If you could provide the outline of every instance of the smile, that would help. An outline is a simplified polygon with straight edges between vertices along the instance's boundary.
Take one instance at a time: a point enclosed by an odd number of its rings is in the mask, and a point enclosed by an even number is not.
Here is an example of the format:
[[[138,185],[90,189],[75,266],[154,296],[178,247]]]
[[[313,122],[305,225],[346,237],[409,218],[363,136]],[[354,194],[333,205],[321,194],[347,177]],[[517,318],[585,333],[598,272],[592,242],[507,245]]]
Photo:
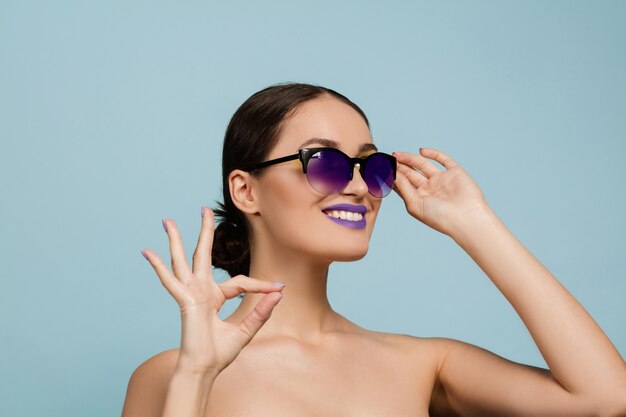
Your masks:
[[[327,218],[335,222],[336,223],[350,228],[359,229],[365,228],[366,224],[365,216],[361,213],[356,213],[347,211],[339,210],[331,210],[324,213]]]

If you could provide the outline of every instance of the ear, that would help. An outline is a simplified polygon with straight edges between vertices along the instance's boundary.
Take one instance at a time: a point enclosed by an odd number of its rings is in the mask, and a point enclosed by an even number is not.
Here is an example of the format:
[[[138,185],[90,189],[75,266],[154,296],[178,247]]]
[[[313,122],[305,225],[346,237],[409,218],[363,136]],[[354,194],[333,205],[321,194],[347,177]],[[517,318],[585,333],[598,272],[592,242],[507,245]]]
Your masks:
[[[231,199],[237,208],[245,213],[255,214],[259,212],[259,202],[255,197],[256,186],[258,182],[254,176],[248,172],[236,169],[229,174],[229,180],[228,180]]]

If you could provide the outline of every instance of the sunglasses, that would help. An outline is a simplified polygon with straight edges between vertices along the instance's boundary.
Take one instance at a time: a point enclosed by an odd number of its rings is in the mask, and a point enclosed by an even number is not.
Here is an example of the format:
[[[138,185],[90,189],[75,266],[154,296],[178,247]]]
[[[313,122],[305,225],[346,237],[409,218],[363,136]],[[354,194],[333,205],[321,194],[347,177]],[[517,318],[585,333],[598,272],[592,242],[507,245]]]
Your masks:
[[[341,192],[353,178],[353,170],[355,165],[359,165],[359,171],[366,184],[371,195],[378,198],[383,198],[391,192],[396,176],[396,157],[379,151],[360,158],[352,158],[338,149],[325,147],[326,148],[300,148],[299,153],[240,168],[245,171],[252,171],[283,162],[299,159],[304,173],[309,183],[316,191],[327,195]]]

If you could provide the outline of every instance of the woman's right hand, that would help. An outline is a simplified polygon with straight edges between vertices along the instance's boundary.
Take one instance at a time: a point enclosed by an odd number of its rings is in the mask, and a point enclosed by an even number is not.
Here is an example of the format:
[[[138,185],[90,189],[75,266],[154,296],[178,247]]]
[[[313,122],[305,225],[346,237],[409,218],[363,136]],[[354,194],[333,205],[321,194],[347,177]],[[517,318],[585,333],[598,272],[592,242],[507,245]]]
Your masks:
[[[180,308],[182,324],[181,329],[182,333],[177,368],[196,372],[217,374],[229,365],[269,318],[274,308],[281,299],[283,286],[276,286],[271,283],[242,275],[238,275],[218,284],[213,280],[211,256],[214,232],[214,214],[210,208],[203,207],[202,224],[197,246],[192,259],[193,269],[189,268],[184,251],[181,236],[173,220],[165,219],[163,224],[169,237],[172,272],[155,253],[150,250],[142,251],[155,270],[162,284],[175,299]],[[253,311],[238,324],[227,323],[220,319],[217,314],[227,298],[231,299],[244,292],[267,293],[256,305]]]

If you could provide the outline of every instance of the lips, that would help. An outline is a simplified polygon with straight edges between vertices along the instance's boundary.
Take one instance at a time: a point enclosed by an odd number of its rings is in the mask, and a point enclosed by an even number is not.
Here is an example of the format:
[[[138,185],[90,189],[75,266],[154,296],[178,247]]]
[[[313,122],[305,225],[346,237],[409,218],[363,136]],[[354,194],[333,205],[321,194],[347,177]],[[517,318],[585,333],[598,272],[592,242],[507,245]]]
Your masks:
[[[356,205],[344,203],[345,204],[339,204],[326,207],[322,210],[327,218],[332,221],[340,225],[353,229],[364,229],[366,226],[366,220],[365,215],[367,212],[367,208],[362,205]],[[359,213],[363,217],[359,220],[352,219],[353,215],[349,213],[351,220],[337,218],[328,213],[334,211],[341,211],[355,213]]]
[[[344,203],[343,204],[339,204],[326,207],[321,211],[330,211],[334,210],[341,211],[348,211],[357,213],[366,214],[367,213],[367,209],[365,206],[361,205],[356,205]]]

